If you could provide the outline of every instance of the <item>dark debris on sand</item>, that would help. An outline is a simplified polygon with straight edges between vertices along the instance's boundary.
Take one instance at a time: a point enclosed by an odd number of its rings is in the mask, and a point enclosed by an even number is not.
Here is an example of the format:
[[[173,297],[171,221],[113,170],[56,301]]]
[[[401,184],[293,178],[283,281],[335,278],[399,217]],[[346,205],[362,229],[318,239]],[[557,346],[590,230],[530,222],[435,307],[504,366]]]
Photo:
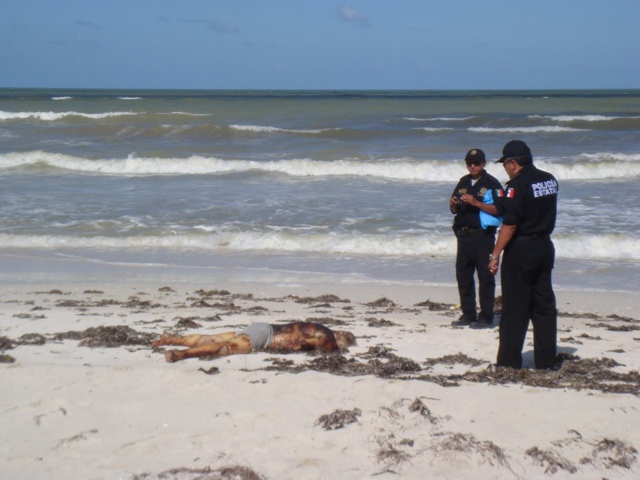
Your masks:
[[[346,410],[338,409],[331,413],[323,415],[316,421],[316,425],[320,425],[324,430],[334,430],[344,428],[346,425],[357,422],[358,417],[362,414],[360,409],[356,408],[352,410]]]
[[[582,458],[578,461],[582,465],[590,464],[598,468],[610,469],[615,468],[631,469],[632,465],[637,462],[638,451],[630,444],[624,441],[614,438],[605,438],[595,443],[591,443],[591,454]],[[563,470],[573,474],[578,471],[578,467],[554,449],[544,449],[542,450],[537,447],[533,447],[528,449],[525,453],[529,456],[540,466],[545,468],[544,474],[551,475],[556,474],[559,470]]]
[[[337,303],[350,303],[350,300],[341,298],[335,295],[331,294],[320,295],[322,296],[312,297],[299,297],[294,295],[290,295],[285,298],[292,300],[297,303],[306,304],[314,304]]]
[[[297,373],[308,371],[318,371],[343,376],[356,376],[371,375],[382,378],[392,378],[406,380],[419,380],[431,382],[447,387],[460,386],[462,382],[497,384],[519,384],[535,387],[559,389],[592,390],[608,393],[630,394],[640,396],[640,372],[632,370],[626,373],[616,372],[614,368],[622,366],[614,360],[606,358],[596,359],[582,359],[575,355],[559,354],[557,368],[548,370],[497,368],[492,366],[480,371],[471,370],[460,374],[436,375],[425,372],[419,364],[411,359],[395,355],[388,347],[378,345],[369,348],[367,352],[349,358],[337,353],[311,353],[314,359],[298,365],[291,362],[276,362],[274,358],[266,359],[273,363],[264,370]],[[486,363],[460,353],[429,360],[423,362],[427,369],[437,364],[463,364],[475,367]]]
[[[0,351],[8,350],[14,348],[14,341],[7,337],[2,336],[1,338],[0,336]]]
[[[416,307],[421,307],[426,308],[430,311],[446,311],[450,310],[455,306],[452,304],[434,302],[430,300],[426,300],[426,301],[415,304]]]
[[[265,370],[285,371],[295,373],[312,370],[344,376],[355,376],[372,375],[383,378],[395,378],[399,376],[421,371],[421,367],[413,360],[395,355],[390,349],[382,346],[370,347],[366,353],[357,356],[367,361],[363,363],[355,358],[347,359],[344,355],[337,353],[325,353],[313,352],[314,358],[308,362],[300,365],[273,362],[271,366],[265,368]]]
[[[145,473],[133,476],[130,480],[266,480],[266,478],[247,467],[241,466],[228,466],[213,470],[209,467],[198,469],[181,467],[169,470],[156,474]]]
[[[614,371],[613,368],[623,366],[614,360],[606,358],[596,359],[582,359],[577,356],[568,354],[559,354],[557,368],[545,370],[504,368],[505,367],[493,367],[477,372],[469,372],[444,376],[424,375],[417,378],[422,380],[435,382],[445,386],[457,386],[463,381],[479,383],[500,384],[521,384],[534,387],[551,388],[565,388],[575,390],[594,390],[609,393],[619,393],[640,396],[640,373],[636,371],[621,373]]]
[[[111,348],[123,346],[140,345],[148,346],[157,336],[154,334],[139,332],[134,330],[127,326],[102,326],[98,327],[92,327],[82,331],[70,331],[56,334],[52,337],[57,341],[69,339],[74,340],[80,340],[79,346],[96,347],[106,347]]]

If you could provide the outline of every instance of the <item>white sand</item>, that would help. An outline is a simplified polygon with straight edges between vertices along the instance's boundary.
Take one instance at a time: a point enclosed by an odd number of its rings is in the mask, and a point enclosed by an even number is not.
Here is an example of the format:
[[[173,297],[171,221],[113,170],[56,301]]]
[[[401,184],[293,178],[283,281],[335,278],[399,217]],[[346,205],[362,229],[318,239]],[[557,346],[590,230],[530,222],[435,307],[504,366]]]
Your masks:
[[[222,477],[215,472],[224,467],[244,467],[264,479],[429,479],[598,478],[634,479],[639,477],[640,397],[634,394],[531,386],[522,383],[496,384],[461,381],[459,386],[445,387],[431,381],[391,379],[372,376],[343,376],[311,370],[298,373],[263,370],[277,359],[303,364],[319,358],[302,353],[283,355],[262,352],[207,361],[192,359],[173,364],[165,363],[162,353],[143,346],[88,348],[76,340],[52,341],[42,345],[22,345],[0,352],[15,358],[15,363],[0,363],[0,477],[10,479],[72,479],[197,478],[185,470],[211,468],[212,472],[199,478],[250,478],[239,475]],[[258,321],[273,323],[318,318],[342,319],[360,340],[344,357],[365,363],[369,348],[380,345],[423,366],[419,374],[444,376],[485,371],[495,359],[498,331],[450,327],[457,312],[430,311],[414,305],[425,300],[457,304],[455,288],[321,285],[273,286],[262,284],[189,285],[178,283],[125,283],[49,284],[0,285],[0,336],[16,341],[24,334],[37,333],[44,335],[111,325],[126,325],[137,331],[157,334],[174,329],[178,319],[191,317],[202,326],[184,333],[217,333]],[[632,317],[636,322],[605,318],[559,318],[559,350],[586,359],[610,358],[623,365],[612,370],[619,373],[638,372],[640,331],[609,331],[606,326],[638,326],[639,299],[630,293],[558,292],[558,308],[562,312]],[[231,302],[242,310],[232,314],[224,308],[195,306],[199,290],[225,289],[234,294],[253,294],[253,298],[205,297],[208,304]],[[325,430],[318,422],[323,415],[360,409],[357,421],[335,430]],[[460,353],[483,362],[479,365],[438,363],[430,368],[423,361]],[[351,303],[297,303],[287,295],[315,297],[331,293]],[[364,305],[385,296],[393,301],[396,308],[375,308]],[[532,366],[531,331],[525,346],[525,365]],[[150,308],[121,305],[132,298],[153,304]],[[369,319],[386,320],[395,325],[368,326]],[[59,306],[67,301],[89,302],[86,306]],[[219,368],[219,373],[208,375],[199,369]],[[120,304],[98,305],[114,299]],[[218,314],[220,321],[207,321]]]

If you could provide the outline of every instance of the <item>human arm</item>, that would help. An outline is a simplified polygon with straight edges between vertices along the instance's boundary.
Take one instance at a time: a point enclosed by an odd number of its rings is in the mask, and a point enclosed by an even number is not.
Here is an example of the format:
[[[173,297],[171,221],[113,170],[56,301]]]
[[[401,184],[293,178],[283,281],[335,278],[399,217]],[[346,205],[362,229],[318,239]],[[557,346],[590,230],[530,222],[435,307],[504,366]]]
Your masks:
[[[463,202],[486,212],[491,215],[498,216],[498,208],[493,204],[488,204],[483,202],[479,200],[474,196],[470,194],[464,194],[459,197]]]
[[[514,235],[517,229],[517,225],[507,225],[503,224],[499,231],[490,259],[488,266],[490,271],[493,275],[497,274],[499,262],[499,258],[501,254]]]

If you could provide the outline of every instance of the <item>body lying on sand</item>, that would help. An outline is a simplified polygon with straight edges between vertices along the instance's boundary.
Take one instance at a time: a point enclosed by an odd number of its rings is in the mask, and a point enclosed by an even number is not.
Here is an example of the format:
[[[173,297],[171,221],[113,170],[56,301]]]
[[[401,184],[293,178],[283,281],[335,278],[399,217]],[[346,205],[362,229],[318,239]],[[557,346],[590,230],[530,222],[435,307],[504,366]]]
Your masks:
[[[335,351],[356,345],[356,338],[351,332],[332,330],[321,324],[305,322],[293,322],[285,325],[275,325],[263,323],[255,323],[240,332],[228,332],[212,335],[205,335],[195,334],[183,336],[173,336],[165,333],[156,341],[151,344],[152,347],[168,345],[189,347],[184,350],[169,350],[165,352],[165,358],[167,362],[174,362],[190,358],[214,355],[221,356],[250,353],[255,350],[262,349],[274,351],[307,351],[317,349],[328,351]]]

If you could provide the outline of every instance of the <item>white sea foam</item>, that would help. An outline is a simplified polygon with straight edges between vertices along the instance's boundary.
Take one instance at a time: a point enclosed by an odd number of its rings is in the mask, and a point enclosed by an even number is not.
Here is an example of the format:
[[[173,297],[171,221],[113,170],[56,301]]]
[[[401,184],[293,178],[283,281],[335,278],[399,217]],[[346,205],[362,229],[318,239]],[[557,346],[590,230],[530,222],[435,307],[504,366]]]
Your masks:
[[[133,100],[142,100],[142,97],[118,97],[118,100],[124,100],[128,101]]]
[[[640,260],[640,239],[622,234],[603,234],[601,235],[569,235],[557,238],[554,238],[557,256],[560,258],[579,259],[626,260]]]
[[[536,160],[535,164],[539,168],[551,172],[559,180],[588,180],[627,179],[640,176],[640,163],[632,163],[625,161],[614,161],[599,163],[561,163],[551,160]]]
[[[71,100],[74,97],[68,96],[61,96],[59,97],[52,97],[52,100],[57,101]]]
[[[336,128],[316,129],[287,129],[276,127],[270,126],[248,125],[238,125],[234,124],[229,126],[229,128],[240,131],[248,132],[261,133],[276,133],[281,132],[288,133],[311,134],[316,134],[321,133],[326,131],[330,131],[341,130]]]
[[[118,111],[99,113],[84,113],[72,111],[62,112],[14,112],[0,111],[0,121],[15,120],[32,119],[32,118],[44,121],[54,121],[69,117],[76,116],[93,119],[102,119],[112,117],[136,115],[139,113]]]
[[[465,117],[432,117],[428,118],[412,117],[404,117],[403,120],[408,121],[420,122],[431,121],[440,121],[451,122],[464,121],[469,120],[475,118],[471,116]]]
[[[422,127],[418,128],[414,128],[411,130],[420,130],[428,132],[434,132],[449,131],[454,130],[453,128],[445,127]]]
[[[334,234],[294,234],[270,231],[266,232],[207,233],[185,233],[170,235],[156,235],[118,236],[24,235],[0,234],[0,248],[22,249],[65,250],[82,248],[115,249],[168,249],[178,251],[192,251],[197,250],[221,253],[246,251],[261,252],[336,254],[366,256],[394,256],[410,258],[429,256],[440,257],[451,257],[455,251],[455,238],[451,235],[425,236],[415,235],[410,236]],[[582,235],[554,236],[557,258],[584,260],[588,259],[608,261],[640,261],[640,239],[619,234]]]
[[[587,129],[579,129],[570,127],[552,126],[537,126],[533,127],[502,127],[498,128],[484,127],[469,127],[468,131],[483,133],[560,133],[584,131],[591,131]]]
[[[551,116],[537,115],[531,115],[527,118],[534,118],[549,119],[554,121],[563,122],[583,121],[586,122],[599,122],[610,121],[618,119],[639,119],[640,116],[612,116],[604,115],[588,114],[586,115],[555,115]]]
[[[457,181],[461,175],[460,169],[452,167],[451,162],[436,160],[393,159],[374,161],[347,159],[332,161],[321,161],[309,159],[276,160],[272,161],[228,160],[214,157],[194,156],[186,158],[139,158],[134,153],[125,159],[89,159],[62,154],[35,151],[27,152],[0,154],[0,169],[4,169],[38,164],[77,172],[117,175],[168,175],[223,174],[257,171],[283,174],[298,177],[318,177],[341,176],[374,177],[392,180],[432,182],[448,182]],[[559,162],[554,159],[537,159],[536,166],[553,173],[558,180],[626,179],[640,175],[640,162],[629,161],[637,157],[631,155],[629,159],[605,161],[600,163],[588,162]],[[499,177],[503,172],[492,164],[489,170]]]

